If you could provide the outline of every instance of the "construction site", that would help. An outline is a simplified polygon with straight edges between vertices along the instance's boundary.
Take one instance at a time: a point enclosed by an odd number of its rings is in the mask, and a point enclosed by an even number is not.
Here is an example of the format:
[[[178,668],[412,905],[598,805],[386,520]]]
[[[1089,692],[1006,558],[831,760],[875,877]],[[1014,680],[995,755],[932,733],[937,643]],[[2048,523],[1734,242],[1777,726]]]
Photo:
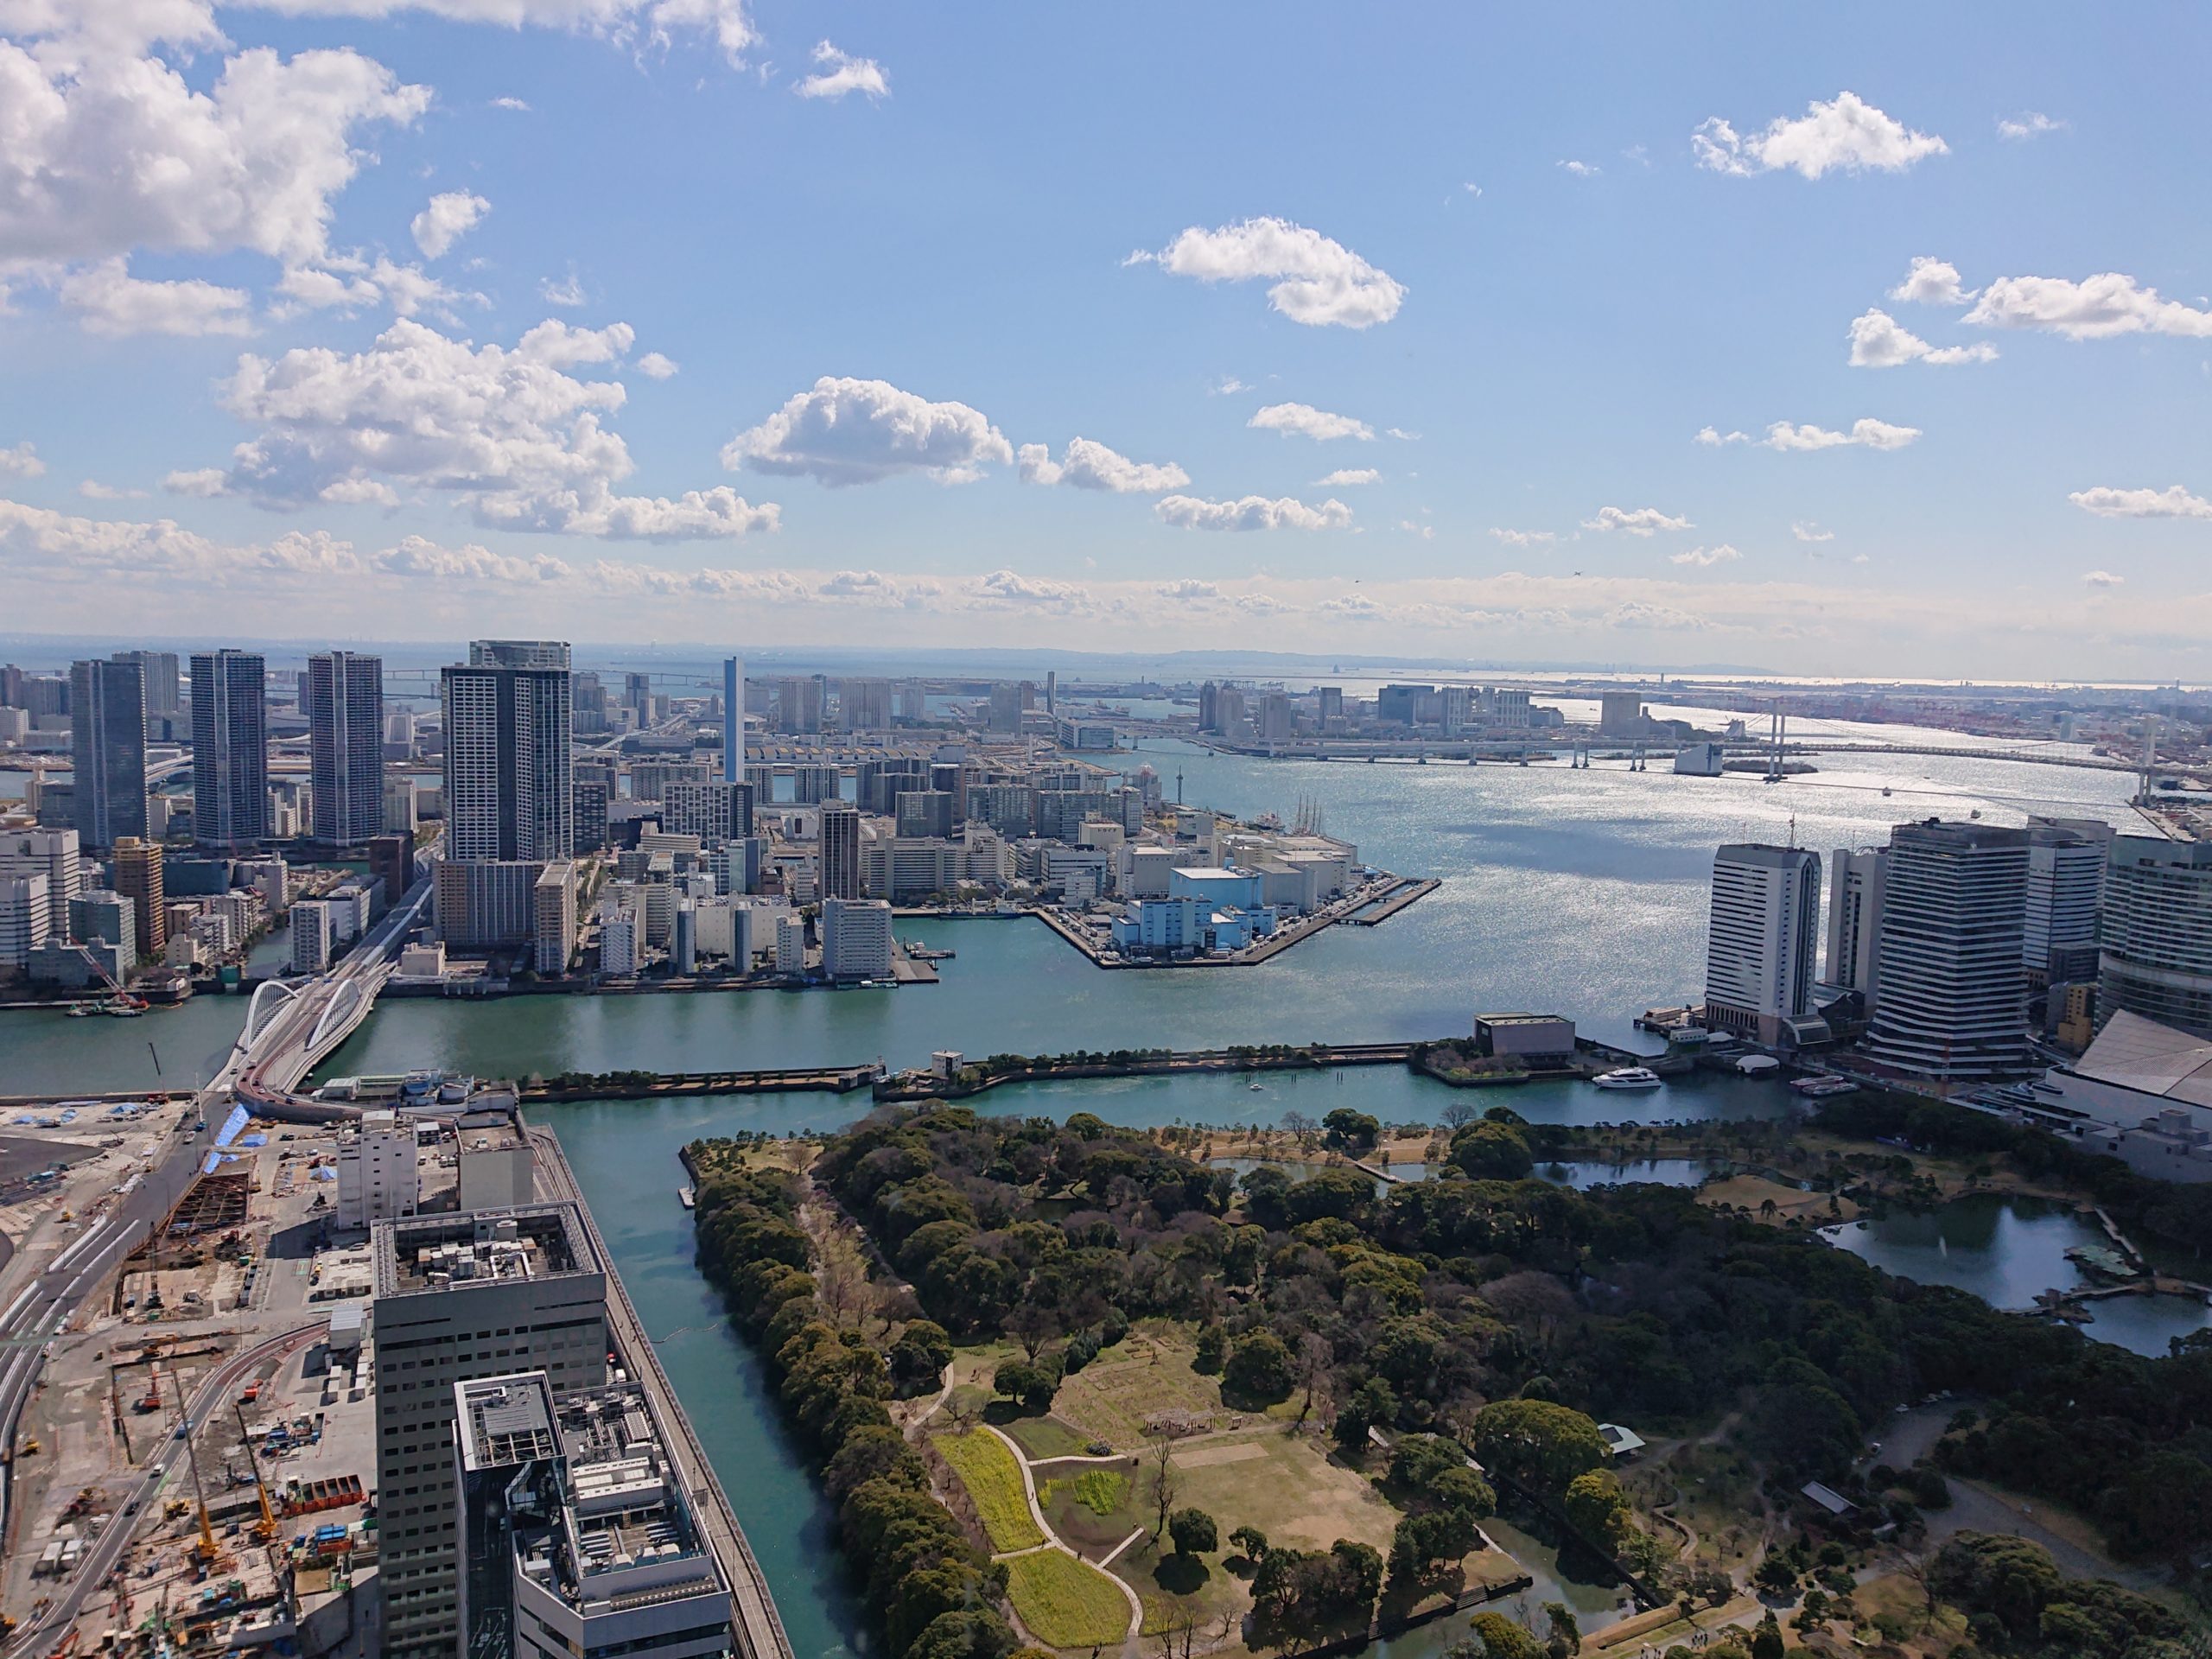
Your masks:
[[[46,1363],[6,1453],[9,1487],[0,1575],[1,1637],[42,1617],[66,1587],[90,1586],[54,1653],[178,1654],[262,1647],[312,1656],[373,1656],[378,1644],[368,1612],[378,1599],[348,1593],[376,1572],[374,1395],[365,1230],[340,1224],[338,1164],[349,1130],[250,1122],[238,1112],[184,1195],[46,1345]],[[28,1284],[123,1196],[195,1112],[184,1103],[155,1103],[118,1118],[54,1116],[7,1124],[13,1184],[0,1221],[15,1249],[0,1262],[0,1303]],[[453,1208],[459,1192],[453,1125],[427,1121],[398,1132],[402,1147],[418,1134],[419,1209]],[[49,1174],[27,1186],[22,1172]]]

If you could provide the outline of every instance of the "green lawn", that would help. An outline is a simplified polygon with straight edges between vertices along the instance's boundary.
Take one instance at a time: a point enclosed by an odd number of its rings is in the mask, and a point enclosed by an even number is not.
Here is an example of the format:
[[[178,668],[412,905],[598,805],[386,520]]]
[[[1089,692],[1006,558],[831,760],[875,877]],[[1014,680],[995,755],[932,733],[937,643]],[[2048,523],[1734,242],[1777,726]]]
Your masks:
[[[1118,1466],[1063,1463],[1038,1471],[1039,1502],[1053,1530],[1078,1552],[1093,1557],[1122,1542],[1138,1526],[1149,1524],[1148,1500],[1139,1491],[1135,1472],[1125,1459]]]
[[[1079,1649],[1118,1644],[1126,1635],[1128,1621],[1128,1602],[1107,1574],[1056,1549],[1045,1549],[1007,1560],[1009,1575],[1008,1598],[1021,1622],[1039,1641],[1058,1649]]]
[[[938,1433],[931,1438],[966,1487],[995,1552],[1022,1550],[1046,1541],[1030,1511],[1019,1468],[1012,1452],[991,1433],[980,1429],[963,1434]]]
[[[1053,1415],[1038,1416],[1017,1416],[999,1426],[1021,1446],[1032,1461],[1088,1453],[1090,1439]]]

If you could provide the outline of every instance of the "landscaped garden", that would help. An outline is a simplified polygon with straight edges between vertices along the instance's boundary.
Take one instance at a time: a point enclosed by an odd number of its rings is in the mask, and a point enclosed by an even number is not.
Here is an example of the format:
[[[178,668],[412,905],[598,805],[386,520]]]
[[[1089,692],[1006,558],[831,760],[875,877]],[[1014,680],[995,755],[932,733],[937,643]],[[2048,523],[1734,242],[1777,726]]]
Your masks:
[[[1043,1548],[1007,1560],[1009,1599],[1020,1620],[1039,1641],[1058,1649],[1076,1649],[1118,1644],[1127,1634],[1130,1613],[1126,1598],[1106,1574],[1058,1549]]]
[[[989,1429],[977,1428],[965,1432],[932,1434],[931,1443],[962,1480],[995,1551],[1002,1553],[1027,1549],[1046,1541],[1031,1512],[1015,1455]]]

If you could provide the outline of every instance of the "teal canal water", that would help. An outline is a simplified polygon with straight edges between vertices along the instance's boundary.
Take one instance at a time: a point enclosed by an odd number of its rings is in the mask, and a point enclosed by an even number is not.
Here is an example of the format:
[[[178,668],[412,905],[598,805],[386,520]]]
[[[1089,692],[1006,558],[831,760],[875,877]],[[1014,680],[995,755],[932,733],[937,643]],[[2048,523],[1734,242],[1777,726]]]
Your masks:
[[[1099,972],[1033,921],[901,924],[900,932],[957,950],[938,986],[883,991],[387,1001],[325,1069],[326,1076],[438,1065],[486,1075],[842,1064],[923,1065],[938,1047],[972,1053],[1433,1037],[1466,1032],[1477,1010],[1533,1009],[1571,1014],[1586,1034],[1637,1046],[1630,1021],[1643,1007],[1685,1001],[1700,987],[1707,881],[1717,843],[1795,839],[1817,848],[1882,842],[1895,822],[1937,814],[2008,823],[2045,810],[2132,823],[2125,776],[1942,757],[1828,759],[1819,774],[1770,788],[1748,778],[1697,779],[1619,767],[1278,765],[1206,754],[1172,743],[1123,758],[1160,772],[1169,795],[1247,815],[1290,813],[1302,795],[1370,861],[1405,874],[1443,876],[1445,887],[1378,929],[1333,928],[1260,968],[1167,972]],[[838,1655],[865,1645],[836,1555],[833,1522],[784,1429],[754,1355],[728,1329],[693,1266],[690,1218],[676,1201],[677,1147],[697,1135],[836,1127],[866,1110],[865,1096],[787,1095],[562,1105],[543,1114],[562,1136],[620,1272],[767,1572],[800,1659]],[[979,1097],[980,1110],[1060,1115],[1083,1109],[1131,1124],[1265,1122],[1347,1103],[1395,1122],[1435,1122],[1448,1091],[1395,1067],[1262,1075],[1259,1090],[1225,1076],[1020,1086]],[[242,999],[207,999],[132,1022],[0,1014],[0,1093],[139,1088],[162,1079],[191,1081],[213,1071],[243,1020]],[[1786,1107],[1779,1088],[1715,1077],[1640,1095],[1544,1083],[1495,1093],[1533,1121],[1591,1122],[1770,1115]],[[1594,1613],[1611,1599],[1586,1586],[1559,1586],[1541,1546],[1513,1541],[1542,1590]],[[1385,1645],[1384,1659],[1426,1659],[1465,1627],[1454,1619]]]

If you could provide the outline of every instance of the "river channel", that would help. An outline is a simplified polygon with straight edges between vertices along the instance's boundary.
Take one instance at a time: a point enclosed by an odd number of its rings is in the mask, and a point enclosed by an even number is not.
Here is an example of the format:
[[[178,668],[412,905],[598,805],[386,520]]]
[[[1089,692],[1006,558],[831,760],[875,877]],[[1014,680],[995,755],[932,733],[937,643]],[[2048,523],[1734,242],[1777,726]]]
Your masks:
[[[981,1054],[1302,1040],[1377,1041],[1465,1033],[1477,1011],[1528,1009],[1570,1014],[1585,1034],[1643,1047],[1630,1022],[1644,1007],[1681,1002],[1699,993],[1712,850],[1726,840],[1790,841],[1820,849],[1884,842],[1894,823],[1937,814],[2013,824],[2032,812],[2101,817],[2139,830],[2125,774],[1948,757],[1823,757],[1821,772],[1772,787],[1745,776],[1694,779],[1621,766],[1268,764],[1164,744],[1122,759],[1155,766],[1169,798],[1290,819],[1302,797],[1329,831],[1358,842],[1363,859],[1404,874],[1442,876],[1444,887],[1379,928],[1334,927],[1256,969],[1101,972],[1032,920],[900,923],[899,933],[957,951],[938,986],[866,991],[385,1001],[322,1076],[440,1066],[485,1075],[849,1064],[921,1065],[940,1047]],[[800,1659],[861,1648],[857,1610],[841,1579],[830,1516],[784,1429],[753,1354],[731,1332],[693,1265],[690,1220],[677,1201],[677,1147],[698,1135],[836,1127],[867,1109],[858,1093],[592,1103],[549,1108],[621,1274],[769,1575]],[[1245,1078],[1211,1077],[1018,1086],[979,1097],[980,1110],[1061,1115],[1083,1109],[1125,1123],[1266,1122],[1349,1103],[1390,1122],[1434,1122],[1448,1092],[1396,1067]],[[244,1000],[208,998],[132,1021],[0,1013],[0,1093],[130,1089],[196,1079],[213,1071],[243,1020]],[[1787,1105],[1777,1085],[1705,1077],[1646,1094],[1606,1094],[1580,1084],[1526,1084],[1496,1095],[1534,1121],[1595,1122],[1770,1115]],[[1563,1598],[1594,1614],[1610,1598],[1553,1580],[1545,1551],[1528,1541],[1523,1562],[1542,1576],[1536,1599]],[[1465,1628],[1454,1619],[1387,1644],[1387,1659],[1424,1659]]]

